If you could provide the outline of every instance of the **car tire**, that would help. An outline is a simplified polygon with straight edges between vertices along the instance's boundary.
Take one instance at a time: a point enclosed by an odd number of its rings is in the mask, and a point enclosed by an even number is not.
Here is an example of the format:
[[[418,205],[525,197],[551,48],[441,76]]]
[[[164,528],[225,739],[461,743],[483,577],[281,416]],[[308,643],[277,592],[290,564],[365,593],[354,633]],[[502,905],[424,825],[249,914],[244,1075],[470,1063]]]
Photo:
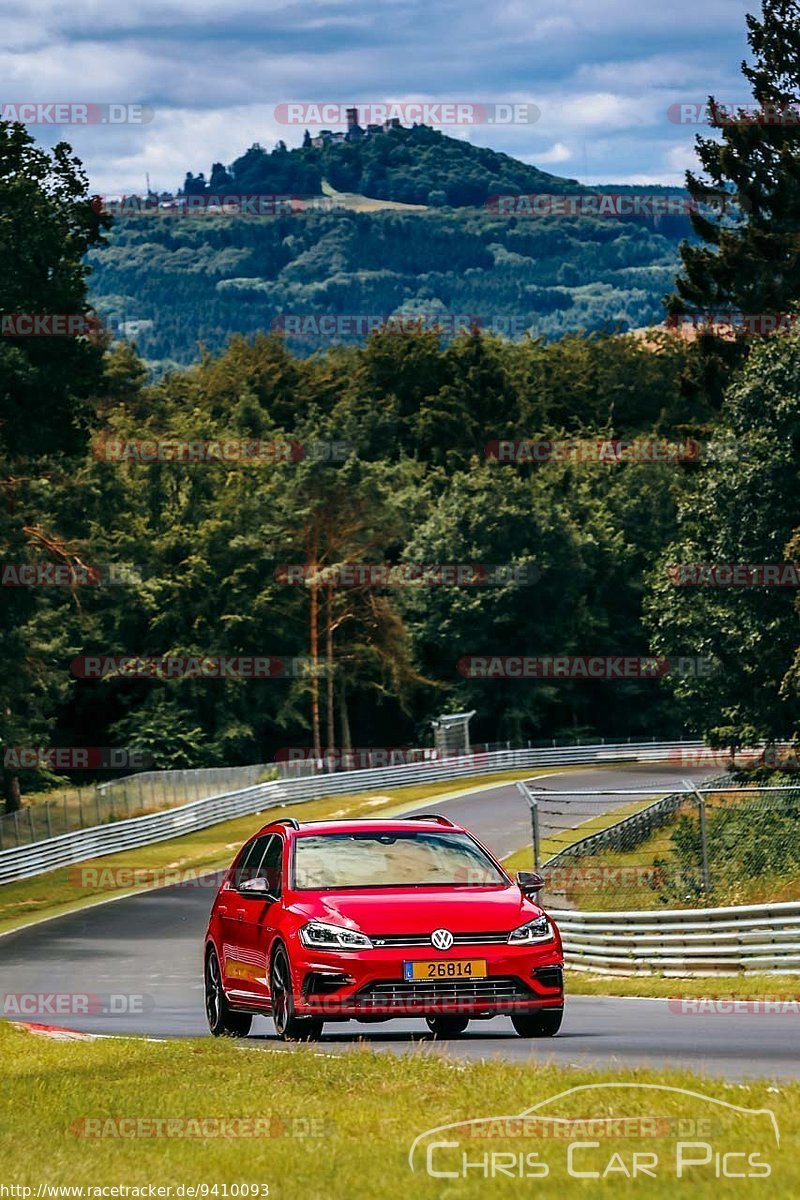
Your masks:
[[[563,1007],[561,1008],[545,1008],[531,1014],[515,1015],[511,1017],[512,1023],[517,1034],[522,1037],[552,1037],[559,1031],[563,1017]]]
[[[286,1041],[313,1041],[320,1037],[324,1022],[318,1018],[296,1017],[294,1010],[294,998],[288,957],[284,949],[280,946],[274,954],[270,973],[270,992],[272,1008],[272,1017],[278,1039]]]
[[[442,1039],[456,1037],[465,1031],[469,1023],[469,1019],[461,1017],[442,1015],[444,1016],[434,1016],[425,1018],[427,1025],[434,1037]]]
[[[253,1015],[232,1010],[229,1005],[223,989],[219,961],[213,946],[207,953],[204,976],[205,1008],[210,1031],[213,1036],[244,1037],[249,1033]]]

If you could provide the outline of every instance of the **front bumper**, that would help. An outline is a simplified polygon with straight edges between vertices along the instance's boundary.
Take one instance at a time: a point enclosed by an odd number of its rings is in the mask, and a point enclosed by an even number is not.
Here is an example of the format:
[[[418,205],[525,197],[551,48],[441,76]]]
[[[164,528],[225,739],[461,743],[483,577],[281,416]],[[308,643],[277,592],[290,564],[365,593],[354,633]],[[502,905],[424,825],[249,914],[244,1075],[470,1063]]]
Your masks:
[[[563,1006],[563,955],[559,944],[552,943],[541,946],[481,945],[461,946],[443,955],[423,946],[331,954],[307,950],[294,960],[296,986],[295,1009],[298,1016],[320,1016],[327,1020],[379,1017],[459,1015],[473,1018],[527,1012],[544,1007]],[[405,981],[403,962],[449,959],[486,959],[488,972],[485,978]]]

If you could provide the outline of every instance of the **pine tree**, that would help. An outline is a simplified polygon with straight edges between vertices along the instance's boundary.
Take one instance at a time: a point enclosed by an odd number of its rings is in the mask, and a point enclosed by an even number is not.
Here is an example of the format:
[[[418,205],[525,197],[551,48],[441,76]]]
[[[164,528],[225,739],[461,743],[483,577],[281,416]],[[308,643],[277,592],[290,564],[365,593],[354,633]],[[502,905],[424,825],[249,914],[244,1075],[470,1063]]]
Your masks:
[[[755,105],[732,112],[709,98],[710,124],[721,130],[721,139],[698,136],[697,151],[705,176],[687,172],[687,188],[700,210],[692,213],[692,224],[703,245],[684,243],[681,249],[683,271],[676,281],[677,291],[667,302],[673,319],[688,314],[716,314],[733,311],[743,314],[788,314],[800,299],[800,16],[796,0],[763,0],[761,18],[747,16],[748,38],[755,65],[742,64],[742,71],[752,90]],[[767,327],[753,322],[749,332],[763,332]],[[735,201],[738,216],[731,218],[731,201]]]
[[[87,314],[87,251],[101,243],[111,221],[90,203],[86,175],[66,142],[47,149],[38,147],[22,123],[0,123],[0,407],[0,556],[6,564],[51,561],[74,566],[79,562],[74,541],[59,532],[58,510],[70,508],[77,464],[85,451],[94,417],[93,398],[102,381],[103,340],[99,337],[17,336],[5,323],[17,314],[51,316]],[[58,589],[4,588],[0,619],[0,741],[6,747],[40,744],[55,724],[55,712],[69,685],[57,661],[65,656],[70,637],[71,597]],[[20,782],[15,765],[7,767],[0,763],[0,788],[8,812],[20,808]]]

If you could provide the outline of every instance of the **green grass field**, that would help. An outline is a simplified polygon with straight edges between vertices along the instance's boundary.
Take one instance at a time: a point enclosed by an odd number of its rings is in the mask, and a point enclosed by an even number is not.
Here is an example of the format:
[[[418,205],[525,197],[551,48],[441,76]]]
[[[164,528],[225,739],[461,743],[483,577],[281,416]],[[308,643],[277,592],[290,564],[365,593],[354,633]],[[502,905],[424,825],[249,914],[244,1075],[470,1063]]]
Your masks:
[[[59,1043],[0,1025],[3,1086],[0,1095],[0,1185],[37,1188],[41,1185],[90,1186],[208,1186],[210,1196],[231,1196],[234,1184],[268,1185],[271,1200],[371,1200],[396,1195],[438,1198],[557,1196],[737,1197],[766,1194],[789,1198],[800,1195],[800,1084],[733,1085],[680,1072],[562,1070],[543,1064],[458,1063],[423,1048],[398,1058],[365,1050],[339,1055],[298,1046],[282,1052],[202,1039],[156,1043],[132,1039]],[[457,1177],[432,1177],[425,1169],[428,1143],[463,1137],[473,1129],[425,1139],[408,1165],[412,1143],[427,1130],[454,1122],[513,1115],[572,1088],[602,1083],[615,1086],[580,1091],[540,1109],[544,1115],[572,1118],[640,1118],[644,1125],[604,1125],[602,1137],[587,1136],[584,1127],[557,1125],[563,1136],[544,1138],[528,1127],[481,1125],[463,1143],[471,1166],[464,1173],[460,1148],[433,1147],[430,1160],[433,1171],[454,1171]],[[770,1174],[767,1179],[717,1178],[722,1153],[745,1153]],[[635,1153],[656,1155],[655,1177],[628,1178]],[[518,1177],[519,1155],[538,1154],[536,1170],[548,1169],[547,1179]],[[709,1162],[684,1169],[684,1179],[677,1179],[677,1154]],[[572,1176],[567,1169],[568,1142],[593,1143],[575,1150]],[[777,1146],[772,1119],[748,1110],[772,1110],[781,1138]],[[726,1163],[730,1170],[755,1169],[739,1157]],[[575,1178],[574,1171],[599,1171],[601,1178]],[[702,1142],[709,1150],[685,1149],[688,1142]]]
[[[773,998],[800,1000],[800,974],[783,973],[775,975],[740,974],[715,978],[666,977],[660,975],[614,978],[577,971],[567,971],[565,988],[570,995],[581,995],[678,998],[758,999]]]

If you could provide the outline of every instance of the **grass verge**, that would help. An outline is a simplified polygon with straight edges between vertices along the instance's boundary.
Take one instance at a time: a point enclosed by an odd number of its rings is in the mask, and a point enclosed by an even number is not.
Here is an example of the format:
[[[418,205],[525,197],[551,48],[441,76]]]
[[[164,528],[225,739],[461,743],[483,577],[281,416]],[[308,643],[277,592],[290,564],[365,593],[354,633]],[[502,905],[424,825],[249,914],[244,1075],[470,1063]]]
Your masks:
[[[800,808],[794,791],[790,796],[748,798],[725,792],[706,795],[706,834],[710,891],[704,885],[702,838],[696,803],[687,798],[666,824],[652,831],[646,839],[624,850],[607,849],[565,863],[560,870],[565,883],[566,904],[547,896],[552,906],[599,911],[680,909],[788,902],[800,900]]]
[[[411,809],[426,801],[451,795],[458,790],[471,790],[533,777],[537,772],[495,773],[462,780],[450,780],[393,789],[379,795],[367,793],[329,797],[300,804],[270,807],[262,812],[214,825],[207,829],[134,850],[125,851],[54,870],[46,874],[0,886],[0,933],[17,928],[43,917],[57,915],[106,899],[178,881],[184,876],[227,866],[235,850],[268,820],[289,814],[302,821],[333,817],[382,816]]]
[[[549,1064],[459,1063],[421,1049],[399,1057],[357,1050],[341,1056],[300,1046],[282,1053],[208,1039],[152,1043],[136,1039],[57,1043],[0,1024],[4,1082],[0,1104],[0,1182],[18,1187],[62,1186],[146,1188],[150,1184],[177,1189],[206,1185],[210,1197],[269,1195],[272,1200],[380,1200],[389,1195],[439,1198],[518,1197],[521,1193],[554,1196],[636,1196],[710,1198],[771,1194],[800,1196],[800,1084],[762,1082],[734,1085],[677,1071],[559,1069]],[[585,1084],[590,1088],[548,1103],[539,1112],[550,1117],[609,1119],[606,1134],[588,1136],[585,1125],[487,1123],[425,1138],[409,1164],[411,1144],[426,1131],[449,1123],[512,1115]],[[648,1176],[630,1179],[634,1154],[650,1154]],[[458,1144],[430,1149],[434,1178],[426,1171],[426,1148],[435,1141]],[[723,1165],[738,1178],[719,1177],[721,1154],[737,1154]],[[258,1185],[258,1191],[231,1190],[241,1184]],[[678,1155],[684,1158],[683,1178],[677,1179]],[[619,1121],[639,1117],[632,1131]],[[598,1172],[598,1176],[577,1178],[577,1172]],[[571,1175],[567,1155],[574,1144]]]
[[[616,824],[624,818],[641,810],[653,802],[652,797],[643,801],[635,801],[588,819],[577,827],[560,831],[540,840],[540,861],[544,862],[549,858],[579,841],[593,834],[601,832]],[[505,858],[502,863],[510,871],[532,869],[533,857],[532,844],[528,844]]]
[[[668,977],[661,975],[626,977],[610,977],[566,969],[565,986],[568,995],[585,995],[629,997],[680,998],[711,998],[761,1000],[768,998],[776,1000],[800,1000],[800,975],[785,974],[771,975],[742,974],[716,977]]]

